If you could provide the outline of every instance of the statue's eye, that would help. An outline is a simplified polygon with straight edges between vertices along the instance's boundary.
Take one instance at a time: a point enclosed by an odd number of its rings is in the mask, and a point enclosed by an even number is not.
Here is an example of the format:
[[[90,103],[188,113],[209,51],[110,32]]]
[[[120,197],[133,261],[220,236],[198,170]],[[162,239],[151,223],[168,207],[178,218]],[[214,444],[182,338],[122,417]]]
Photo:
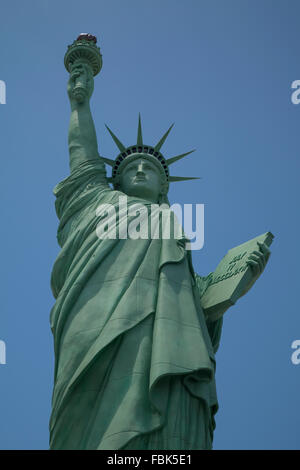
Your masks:
[[[129,172],[135,172],[137,170],[137,166],[131,166],[126,169],[126,173]]]

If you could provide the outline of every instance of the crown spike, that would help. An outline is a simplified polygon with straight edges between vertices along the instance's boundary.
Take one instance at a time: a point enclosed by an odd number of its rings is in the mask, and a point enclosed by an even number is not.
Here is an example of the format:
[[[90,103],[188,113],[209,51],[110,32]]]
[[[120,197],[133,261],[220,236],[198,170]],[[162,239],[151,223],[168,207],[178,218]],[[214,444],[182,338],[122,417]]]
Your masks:
[[[200,179],[202,178],[196,177],[186,177],[174,176],[170,176],[169,178],[169,182],[176,182],[190,180]]]
[[[109,159],[105,157],[101,157],[104,162],[108,165],[112,167],[115,165],[115,160]]]
[[[181,154],[177,156],[167,159],[166,162],[168,166],[179,160],[192,153],[195,151],[195,150],[196,149],[192,150],[183,154]]]
[[[126,149],[125,147],[119,140],[106,124],[105,125],[106,127],[114,141],[118,148],[119,148],[120,152],[122,152],[126,151]]]
[[[141,123],[141,117],[139,112],[138,130],[137,139],[137,144],[138,148],[139,146],[143,146],[142,130]]]
[[[154,151],[159,151],[162,146],[164,143],[169,133],[174,125],[174,122],[167,131],[156,145],[154,148]]]

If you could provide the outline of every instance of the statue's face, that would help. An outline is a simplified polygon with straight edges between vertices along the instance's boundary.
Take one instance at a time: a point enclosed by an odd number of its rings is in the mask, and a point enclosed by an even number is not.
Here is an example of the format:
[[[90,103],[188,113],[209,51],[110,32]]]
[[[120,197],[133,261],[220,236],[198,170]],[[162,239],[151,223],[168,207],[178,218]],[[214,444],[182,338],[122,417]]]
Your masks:
[[[156,165],[141,156],[127,165],[122,172],[120,182],[120,189],[129,196],[133,196],[148,200],[154,203],[158,202],[161,191],[161,176],[159,170]]]

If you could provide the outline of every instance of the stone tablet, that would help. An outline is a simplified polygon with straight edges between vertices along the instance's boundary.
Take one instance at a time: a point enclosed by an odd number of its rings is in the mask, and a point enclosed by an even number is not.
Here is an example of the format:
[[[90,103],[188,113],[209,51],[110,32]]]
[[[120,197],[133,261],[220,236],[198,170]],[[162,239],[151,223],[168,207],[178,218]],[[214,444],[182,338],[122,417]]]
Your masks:
[[[230,249],[221,261],[214,272],[210,274],[209,285],[201,300],[202,307],[205,314],[210,321],[214,321],[221,317],[226,310],[237,301],[237,299],[241,296],[252,277],[251,267],[245,261],[254,250],[259,250],[257,242],[265,243],[268,246],[270,246],[274,237],[271,232],[267,232],[236,247]]]

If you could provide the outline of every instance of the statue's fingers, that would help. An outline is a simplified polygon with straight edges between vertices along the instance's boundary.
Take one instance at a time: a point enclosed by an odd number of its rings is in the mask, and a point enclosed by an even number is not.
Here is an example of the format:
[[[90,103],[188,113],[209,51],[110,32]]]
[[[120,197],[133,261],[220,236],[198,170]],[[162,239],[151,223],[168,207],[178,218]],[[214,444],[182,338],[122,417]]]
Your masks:
[[[270,249],[269,248],[265,243],[257,242],[262,253],[265,255],[266,259],[268,259],[271,253]]]
[[[252,271],[255,276],[259,274],[260,270],[258,263],[258,262],[251,259],[249,259],[246,261],[246,265],[247,263],[252,269]]]
[[[267,260],[264,254],[260,251],[257,251],[255,250],[251,253],[254,254],[259,257],[260,260],[262,265],[262,268],[263,270],[266,264]]]
[[[254,267],[257,266],[257,262],[249,258],[248,260],[247,258],[246,264],[247,264]]]
[[[268,246],[264,243],[262,243],[258,242],[261,252],[263,255],[263,261],[265,266],[270,256],[271,252]]]
[[[257,255],[254,251],[249,257],[248,259],[257,262],[260,270],[262,272],[264,268],[265,263],[264,263],[263,259],[263,255],[262,253],[258,254]]]
[[[262,254],[258,254],[258,252],[254,253],[256,252],[252,252],[249,256],[248,259],[251,259],[255,261],[259,261],[261,257]]]
[[[78,78],[80,75],[81,74],[77,71],[73,71],[75,72],[71,72],[70,77],[70,81],[75,81],[77,77]]]

